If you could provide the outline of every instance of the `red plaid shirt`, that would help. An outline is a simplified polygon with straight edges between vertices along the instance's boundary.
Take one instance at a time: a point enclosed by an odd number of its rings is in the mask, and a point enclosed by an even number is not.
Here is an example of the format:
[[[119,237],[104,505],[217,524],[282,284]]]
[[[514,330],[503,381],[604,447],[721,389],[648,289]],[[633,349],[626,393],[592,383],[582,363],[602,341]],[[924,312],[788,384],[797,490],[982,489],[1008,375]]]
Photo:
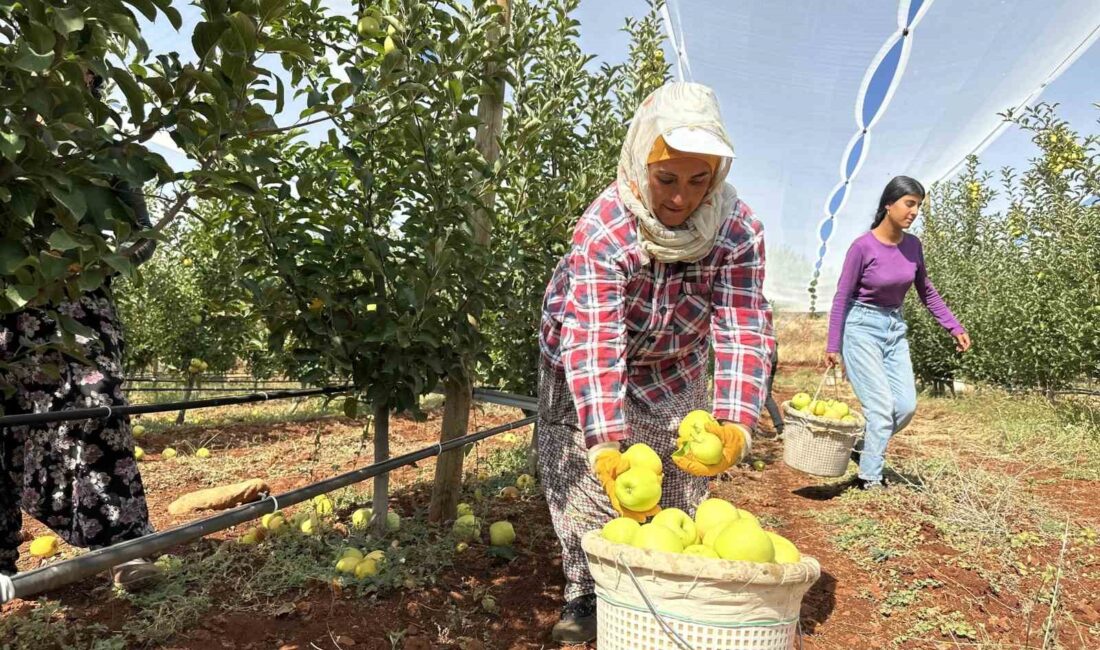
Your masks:
[[[575,228],[571,250],[559,263],[548,286],[543,303],[540,349],[546,361],[565,370],[587,446],[624,439],[629,434],[623,406],[626,394],[652,403],[677,393],[707,370],[709,344],[715,349],[714,416],[754,429],[765,398],[770,355],[774,347],[771,312],[763,294],[765,256],[762,226],[745,203],[738,200],[720,229],[714,249],[698,263],[649,261],[639,241],[637,221],[622,203],[614,183],[589,207]]]

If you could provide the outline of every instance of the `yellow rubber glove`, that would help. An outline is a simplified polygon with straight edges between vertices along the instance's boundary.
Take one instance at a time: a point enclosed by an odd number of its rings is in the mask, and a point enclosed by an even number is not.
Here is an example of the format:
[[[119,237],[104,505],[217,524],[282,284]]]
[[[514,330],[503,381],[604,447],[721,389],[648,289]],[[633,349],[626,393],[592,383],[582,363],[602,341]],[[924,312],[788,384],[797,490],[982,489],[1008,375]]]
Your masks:
[[[711,421],[703,425],[704,430],[717,436],[722,441],[722,453],[719,461],[709,466],[698,460],[692,452],[690,439],[680,438],[681,447],[672,454],[672,459],[680,469],[692,475],[709,477],[720,474],[747,457],[751,449],[751,436],[747,430],[736,423]]]
[[[614,510],[622,515],[643,524],[648,518],[658,513],[661,509],[659,505],[646,512],[636,512],[623,507],[616,496],[615,483],[616,478],[629,469],[630,465],[619,450],[618,443],[605,443],[589,449],[589,460],[597,479],[600,483],[608,497]]]

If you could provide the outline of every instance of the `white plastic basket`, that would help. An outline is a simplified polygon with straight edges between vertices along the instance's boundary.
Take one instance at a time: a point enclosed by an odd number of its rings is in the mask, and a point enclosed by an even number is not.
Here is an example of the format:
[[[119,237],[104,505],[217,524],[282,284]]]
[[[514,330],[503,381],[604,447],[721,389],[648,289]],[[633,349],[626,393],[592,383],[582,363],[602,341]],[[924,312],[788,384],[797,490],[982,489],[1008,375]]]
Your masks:
[[[863,434],[865,421],[860,413],[852,413],[856,421],[847,424],[836,420],[818,417],[795,409],[786,400],[782,405],[784,412],[785,427],[782,438],[784,447],[783,456],[784,463],[796,469],[816,476],[831,477],[841,476],[846,472],[853,447]]]
[[[799,563],[779,565],[729,561],[640,549],[606,540],[595,530],[585,535],[582,542],[596,586],[598,633],[597,641],[600,650],[789,650],[797,635],[802,596],[820,576],[820,566],[815,559],[804,556]]]

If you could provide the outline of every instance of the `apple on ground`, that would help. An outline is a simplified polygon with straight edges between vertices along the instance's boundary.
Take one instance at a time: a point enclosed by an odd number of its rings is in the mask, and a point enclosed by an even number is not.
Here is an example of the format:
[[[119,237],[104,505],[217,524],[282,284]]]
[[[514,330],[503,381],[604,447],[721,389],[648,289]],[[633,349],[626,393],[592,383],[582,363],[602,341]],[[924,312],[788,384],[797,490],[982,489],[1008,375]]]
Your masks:
[[[516,536],[513,525],[507,521],[500,521],[493,523],[490,527],[490,541],[492,546],[504,547],[511,546],[515,540]]]

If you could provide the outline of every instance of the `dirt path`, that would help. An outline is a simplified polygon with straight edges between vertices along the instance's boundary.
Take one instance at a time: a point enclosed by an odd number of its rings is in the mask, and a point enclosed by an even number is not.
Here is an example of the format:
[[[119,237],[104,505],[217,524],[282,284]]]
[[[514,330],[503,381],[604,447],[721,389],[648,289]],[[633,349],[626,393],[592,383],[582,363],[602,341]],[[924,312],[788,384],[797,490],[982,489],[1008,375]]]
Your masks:
[[[1020,494],[1074,522],[1065,554],[1056,538],[1014,535],[1011,548],[968,547],[938,523],[940,516],[925,493],[902,487],[882,497],[846,493],[830,482],[802,474],[782,464],[782,443],[759,439],[753,452],[768,464],[761,473],[743,467],[712,486],[715,494],[746,508],[822,563],[823,575],[803,601],[801,622],[804,648],[1042,648],[1047,635],[1066,648],[1100,647],[1100,560],[1100,552],[1084,531],[1097,521],[1095,482],[1063,480],[1056,470],[981,458],[982,470],[1021,478]],[[519,534],[518,555],[512,562],[493,556],[477,545],[459,556],[439,533],[424,533],[448,557],[427,581],[379,594],[362,594],[319,581],[283,600],[235,612],[233,582],[214,590],[193,623],[158,647],[196,649],[227,648],[350,649],[551,648],[546,634],[557,617],[562,580],[556,545],[543,500],[536,491],[514,502],[495,498],[495,488],[514,480],[515,467],[504,471],[471,459],[471,471],[492,474],[478,487],[485,520],[512,520]],[[152,435],[143,443],[152,459],[143,466],[156,525],[161,529],[181,522],[166,513],[166,504],[183,491],[255,475],[267,477],[279,492],[366,463],[359,440],[364,421],[328,417],[281,425],[232,425],[218,428],[196,427]],[[64,607],[56,624],[102,625],[103,635],[120,630],[143,610],[113,596],[100,578],[47,595]],[[891,453],[898,463],[951,449],[935,436],[951,425],[953,414],[923,402],[912,431],[898,440]],[[433,463],[396,472],[395,508],[408,518],[421,517],[428,501]],[[394,421],[394,454],[424,446],[436,437],[438,413],[426,422]],[[181,449],[207,442],[214,434],[212,460],[161,461],[160,452],[168,443]],[[240,530],[217,535],[179,551],[185,557],[207,557]],[[475,458],[488,459],[490,450],[521,446],[530,433],[524,432],[518,444],[495,440],[479,447]],[[509,421],[511,414],[496,412],[476,417],[479,428]],[[5,616],[28,614],[37,605],[20,601],[4,607]],[[37,522],[27,524],[30,534],[45,531]],[[40,640],[22,647],[51,647]],[[319,434],[324,442],[319,449],[312,442]]]

